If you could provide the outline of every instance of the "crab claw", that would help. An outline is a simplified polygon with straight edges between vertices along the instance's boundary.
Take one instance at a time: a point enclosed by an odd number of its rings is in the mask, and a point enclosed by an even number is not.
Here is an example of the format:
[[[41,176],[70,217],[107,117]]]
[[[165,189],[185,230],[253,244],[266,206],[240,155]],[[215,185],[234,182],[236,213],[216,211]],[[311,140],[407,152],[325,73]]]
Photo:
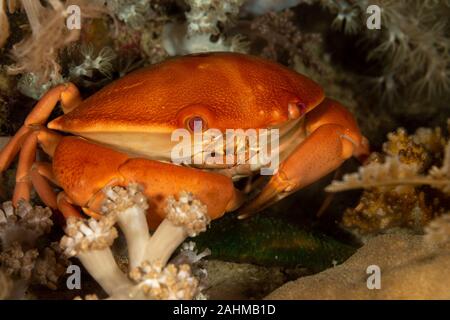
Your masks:
[[[285,161],[281,163],[278,172],[273,176],[257,197],[241,209],[239,218],[245,218],[280,200],[301,188],[305,187],[339,167],[345,160],[353,155],[357,157],[362,157],[368,153],[368,140],[362,136],[354,119],[348,110],[337,102],[326,98],[322,103],[306,115],[306,129],[307,137],[292,153]]]

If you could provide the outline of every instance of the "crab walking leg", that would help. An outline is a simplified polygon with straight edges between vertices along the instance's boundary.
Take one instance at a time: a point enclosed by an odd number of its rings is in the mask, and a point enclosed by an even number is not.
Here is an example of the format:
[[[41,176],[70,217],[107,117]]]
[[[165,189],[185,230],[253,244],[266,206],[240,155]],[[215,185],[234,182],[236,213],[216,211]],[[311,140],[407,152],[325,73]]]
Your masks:
[[[35,162],[33,165],[32,170],[35,170],[40,176],[44,177],[51,182],[56,185],[58,185],[52,168],[52,164],[48,162]]]
[[[60,192],[57,196],[57,206],[60,211],[66,219],[73,217],[82,219],[82,216],[77,209],[73,206],[72,201],[65,193],[66,192]]]
[[[26,137],[19,155],[19,161],[16,176],[16,182],[13,199],[13,203],[16,207],[18,201],[22,199],[29,201],[30,197],[31,185],[33,185],[39,195],[46,205],[47,205],[54,209],[56,208],[56,196],[51,187],[45,179],[46,178],[41,177],[34,164],[36,157],[36,152],[38,141],[44,149],[50,156],[53,156],[54,151],[61,138],[61,136],[46,129],[41,128],[32,132]]]
[[[61,101],[62,108],[65,113],[70,111],[77,107],[81,101],[81,98],[78,89],[71,83],[56,86],[47,92],[39,101],[25,120],[24,124],[3,149],[0,153],[0,172],[7,169],[21,148],[21,146],[25,139],[33,130],[33,126],[44,124],[59,101]]]
[[[19,159],[18,167],[16,173],[16,183],[13,196],[13,203],[15,207],[20,199],[22,199],[28,202],[30,200],[31,182],[29,174],[30,170],[32,166],[35,161],[36,156],[37,140],[37,132],[33,132],[25,139],[24,143],[20,152]]]
[[[20,150],[24,140],[28,137],[32,130],[26,126],[22,126],[18,131],[9,141],[0,153],[0,172],[2,172],[8,168],[15,157]]]
[[[29,176],[30,174],[31,181],[34,188],[38,194],[40,198],[46,205],[52,209],[57,209],[57,201],[56,194],[51,186],[48,182],[46,178],[39,172],[39,166],[42,164],[36,163],[32,166]]]
[[[356,122],[348,111],[338,103],[326,98],[323,103],[306,115],[306,131],[308,136],[280,166],[278,171],[269,181],[258,196],[241,210],[240,218],[244,218],[262,209],[317,180],[339,167],[345,160],[353,155],[360,156],[368,152],[367,140],[360,134]]]
[[[79,259],[90,274],[102,287],[109,295],[113,295],[115,291],[132,286],[132,282],[127,277],[120,269],[115,260],[110,247],[117,236],[117,231],[114,227],[114,219],[110,215],[98,220],[92,218],[87,221],[85,220],[72,217],[67,219],[66,235],[61,240],[60,245],[68,256],[75,256]]]

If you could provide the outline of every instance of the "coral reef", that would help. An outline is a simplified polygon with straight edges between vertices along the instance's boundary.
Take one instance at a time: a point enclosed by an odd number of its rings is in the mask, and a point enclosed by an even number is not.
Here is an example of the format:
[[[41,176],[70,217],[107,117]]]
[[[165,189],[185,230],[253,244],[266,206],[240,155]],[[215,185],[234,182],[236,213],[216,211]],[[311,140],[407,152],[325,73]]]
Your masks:
[[[303,193],[304,197],[293,196],[265,212],[271,214],[237,222],[231,215],[212,223],[211,228],[204,232],[209,224],[206,207],[187,192],[169,200],[166,209],[167,217],[154,233],[150,234],[145,216],[146,200],[136,185],[107,189],[102,219],[68,219],[64,239],[52,225],[57,219],[35,199],[14,209],[10,202],[2,203],[0,211],[0,298],[61,297],[73,298],[59,283],[69,263],[68,256],[77,258],[105,292],[89,286],[78,293],[86,299],[119,298],[183,299],[204,298],[203,292],[220,298],[221,288],[232,296],[258,298],[287,281],[286,268],[305,267],[297,277],[345,262],[314,277],[303,278],[286,286],[268,297],[303,298],[406,298],[448,297],[442,290],[449,285],[438,273],[448,265],[450,194],[450,135],[441,129],[450,116],[449,1],[391,0],[80,0],[0,0],[0,131],[5,137],[17,131],[29,109],[47,90],[59,83],[74,82],[85,98],[112,81],[140,67],[155,64],[173,56],[208,51],[231,51],[248,53],[276,61],[311,78],[322,86],[327,96],[340,101],[351,110],[374,151],[357,172],[338,177],[343,172],[352,172],[357,163],[346,163],[326,190],[333,193],[334,203],[320,218],[316,216],[314,202],[320,202],[326,179]],[[387,295],[366,291],[361,269],[376,260],[377,253],[386,273]],[[372,30],[366,27],[368,5],[377,5],[381,10],[381,29]],[[13,168],[2,176],[1,200],[9,199],[15,173]],[[68,29],[69,5],[80,6],[81,29]],[[427,275],[413,292],[407,283],[420,272]],[[355,250],[347,232],[366,245],[346,262]],[[212,281],[208,284],[206,256],[226,261],[211,260]],[[114,250],[126,239],[125,253]],[[198,249],[184,240],[193,236]],[[397,265],[392,257],[402,251]],[[43,292],[44,288],[54,289],[57,294]],[[399,228],[411,235],[397,235]],[[253,282],[243,278],[253,276],[259,278]],[[273,281],[263,285],[272,272]],[[348,276],[348,281],[330,282]],[[331,231],[331,236],[323,235],[323,231]],[[421,264],[420,257],[430,260]]]
[[[174,252],[187,237],[194,237],[200,232],[205,231],[209,221],[205,206],[190,194],[184,192],[179,195],[177,199],[173,198],[167,200],[166,217],[151,236],[148,228],[146,217],[148,205],[145,197],[137,185],[133,184],[125,188],[119,187],[107,188],[105,192],[107,199],[103,207],[103,216],[98,221],[93,218],[86,220],[72,217],[67,220],[66,235],[61,240],[60,245],[68,256],[76,256],[90,274],[102,287],[110,299],[192,299],[200,294],[199,280],[194,276],[191,266],[198,262],[197,255],[189,255],[194,259],[176,258],[177,263],[167,263]],[[114,240],[119,235],[114,225],[117,223],[124,234],[128,249],[128,274],[124,274],[115,260],[111,247]]]
[[[360,233],[365,234],[376,233],[398,227],[408,227],[419,233],[430,220],[448,210],[449,178],[450,144],[441,132],[440,128],[432,129],[420,128],[412,135],[408,135],[404,129],[399,129],[394,133],[388,134],[388,141],[383,146],[384,154],[372,154],[364,166],[360,167],[358,172],[345,175],[342,181],[334,181],[326,190],[334,192],[358,188],[365,189],[357,206],[346,211],[342,221],[343,225]],[[429,188],[435,189],[432,193]]]

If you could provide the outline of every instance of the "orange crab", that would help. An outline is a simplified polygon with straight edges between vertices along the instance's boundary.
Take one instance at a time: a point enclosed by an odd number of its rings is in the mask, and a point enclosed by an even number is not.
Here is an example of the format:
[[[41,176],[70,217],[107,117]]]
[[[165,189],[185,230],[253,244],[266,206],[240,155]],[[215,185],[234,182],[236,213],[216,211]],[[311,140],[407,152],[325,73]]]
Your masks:
[[[32,186],[47,206],[59,210],[66,216],[79,216],[78,206],[88,215],[96,216],[104,199],[103,188],[113,185],[127,186],[131,181],[142,185],[150,203],[149,225],[157,225],[164,216],[163,204],[164,199],[183,190],[190,191],[208,206],[208,212],[212,219],[222,216],[226,212],[240,209],[245,214],[258,211],[318,179],[335,169],[348,157],[366,154],[368,146],[351,114],[337,102],[326,98],[321,87],[310,79],[278,64],[254,56],[232,53],[206,53],[174,58],[134,72],[112,83],[83,101],[76,87],[70,83],[54,87],[43,96],[26,119],[24,124],[0,153],[0,171],[5,171],[20,150],[13,201],[14,205],[21,199],[29,200]],[[245,202],[245,194],[233,186],[233,176],[250,176],[255,173],[247,166],[238,164],[225,168],[181,166],[171,163],[170,152],[173,145],[170,134],[177,128],[189,128],[193,119],[201,121],[205,127],[219,129],[278,128],[280,132],[280,168],[254,199]],[[52,163],[36,162],[36,150],[38,143],[52,159]],[[43,126],[59,101],[65,114]],[[56,195],[51,183],[64,190]],[[72,134],[62,136],[54,130]]]

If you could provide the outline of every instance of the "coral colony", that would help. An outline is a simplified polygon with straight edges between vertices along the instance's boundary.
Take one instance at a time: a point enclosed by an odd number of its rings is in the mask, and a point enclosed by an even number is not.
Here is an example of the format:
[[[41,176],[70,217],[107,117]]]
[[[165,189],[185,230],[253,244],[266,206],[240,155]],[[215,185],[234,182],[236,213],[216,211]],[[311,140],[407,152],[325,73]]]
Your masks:
[[[0,180],[0,300],[8,299],[223,299],[450,299],[448,271],[450,264],[450,20],[450,1],[416,0],[79,0],[0,0],[0,149],[15,154],[23,144],[18,161],[2,172]],[[242,53],[273,61],[320,84],[326,96],[343,104],[355,118],[362,135],[370,140],[370,155],[360,154],[335,171],[334,175],[315,181],[304,190],[250,218],[235,209],[255,199],[265,187],[274,185],[282,192],[268,191],[263,195],[279,200],[296,188],[284,174],[272,181],[290,151],[302,143],[304,138],[291,133],[283,137],[283,129],[270,122],[255,131],[246,125],[256,114],[240,119],[243,128],[224,132],[195,121],[201,114],[189,119],[186,128],[172,131],[171,148],[164,146],[164,158],[158,165],[176,164],[176,169],[196,169],[204,177],[212,172],[231,181],[220,186],[220,197],[229,197],[227,186],[235,186],[234,200],[227,204],[225,217],[210,214],[218,210],[221,198],[211,192],[203,198],[188,188],[180,188],[155,207],[159,196],[149,197],[144,185],[131,179],[111,187],[107,176],[96,190],[97,211],[73,205],[61,192],[51,166],[56,147],[49,151],[46,144],[63,138],[46,132],[45,123],[32,123],[26,136],[11,139],[22,127],[24,118],[36,104],[55,100],[56,109],[43,118],[54,120],[67,105],[92,96],[107,85],[139,69],[192,54],[204,58],[214,52]],[[29,200],[13,198],[16,179],[26,170],[39,174],[40,180],[30,174],[17,180],[23,190],[37,183],[53,196],[53,203],[64,201],[73,214],[62,216],[56,205],[45,205],[37,191],[28,192]],[[239,75],[243,88],[221,95],[220,105],[244,91],[250,104],[252,90],[275,91],[270,85],[248,88],[255,74],[229,68],[228,72]],[[305,135],[315,131],[307,124],[311,114],[304,115],[306,104],[280,100]],[[367,290],[367,267],[381,268],[383,290]],[[68,99],[53,96],[40,99],[53,88],[71,82],[70,90],[82,93]],[[320,154],[309,152],[314,161],[302,174],[301,184],[322,160],[331,163],[335,159],[322,150]],[[339,139],[346,140],[338,151],[343,154],[358,144],[346,130],[339,131]],[[195,188],[213,190],[209,179],[189,177]],[[205,308],[191,309],[182,304],[176,312],[206,314]],[[97,154],[91,155],[96,175],[102,173]],[[137,135],[121,138],[133,146],[143,139]],[[71,287],[70,280],[81,278],[80,286]],[[171,191],[169,181],[157,191]],[[204,85],[201,94],[208,95],[212,89]],[[48,135],[38,143],[38,130]],[[280,90],[290,99],[288,85]],[[153,99],[159,100],[166,92],[162,89]],[[200,105],[202,99],[192,98],[192,105]],[[175,88],[177,102],[184,93]],[[15,139],[20,142],[12,148],[7,143]],[[294,164],[295,169],[303,166],[303,159]],[[156,223],[151,218],[157,213],[161,220]],[[277,98],[263,103],[280,104]],[[78,173],[84,170],[82,165],[74,166]],[[317,142],[310,150],[322,147]],[[272,83],[265,77],[261,84]]]
[[[92,218],[86,221],[75,218],[67,219],[66,234],[59,243],[68,257],[76,256],[91,275],[102,287],[110,299],[192,299],[199,294],[199,283],[192,273],[191,266],[185,263],[181,264],[167,263],[175,250],[188,237],[194,237],[199,233],[205,231],[209,223],[209,219],[206,213],[206,207],[188,193],[179,194],[178,199],[173,198],[168,200],[166,206],[167,216],[151,236],[147,225],[146,218],[147,201],[137,185],[131,185],[126,188],[115,187],[104,190],[108,198],[103,207],[103,216],[98,221]],[[125,236],[128,248],[128,270],[125,274],[118,266],[111,249],[114,240],[118,235],[117,229],[113,226],[117,223]]]

